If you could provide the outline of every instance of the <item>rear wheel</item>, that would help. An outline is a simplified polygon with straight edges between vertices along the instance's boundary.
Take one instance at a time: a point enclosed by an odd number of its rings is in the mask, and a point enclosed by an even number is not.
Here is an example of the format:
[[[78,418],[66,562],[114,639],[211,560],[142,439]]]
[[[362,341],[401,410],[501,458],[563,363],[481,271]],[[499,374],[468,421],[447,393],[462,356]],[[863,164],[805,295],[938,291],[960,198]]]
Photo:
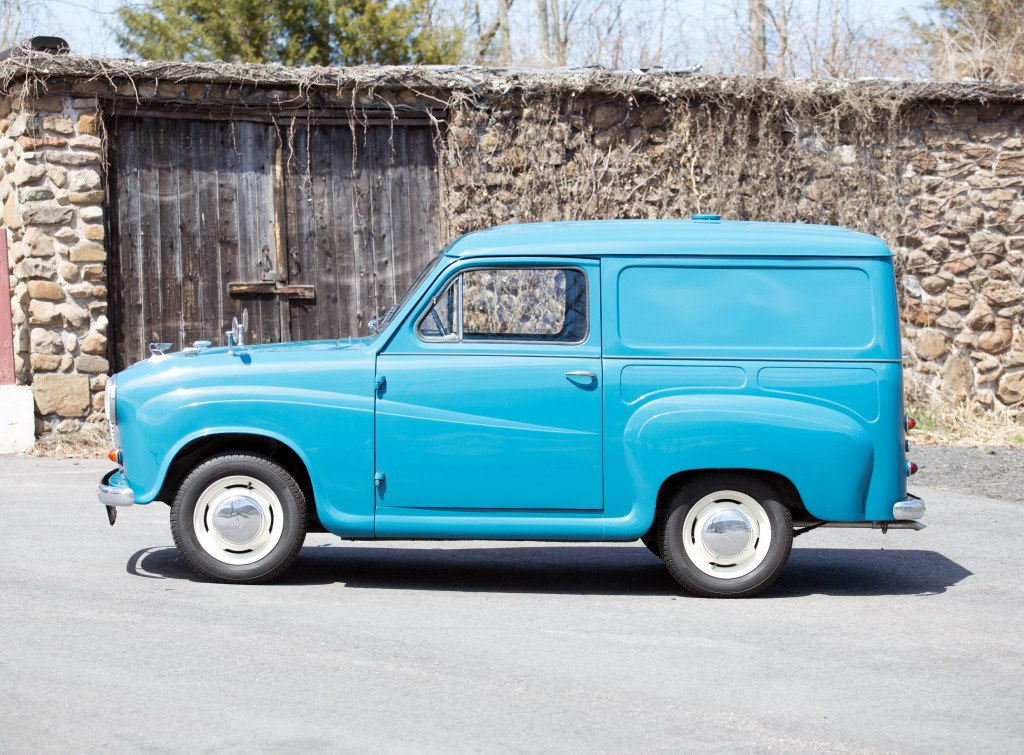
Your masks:
[[[743,474],[708,474],[692,479],[679,489],[660,518],[658,532],[661,554],[670,573],[688,591],[701,597],[747,597],[762,591],[778,577],[789,557],[792,545],[792,517],[776,491],[757,477]]]
[[[278,464],[264,457],[246,454],[226,454],[206,460],[186,476],[179,488],[170,512],[172,535],[185,562],[200,576],[215,581],[235,583],[257,583],[271,580],[285,571],[299,553],[306,533],[306,503],[301,489],[288,471]]]

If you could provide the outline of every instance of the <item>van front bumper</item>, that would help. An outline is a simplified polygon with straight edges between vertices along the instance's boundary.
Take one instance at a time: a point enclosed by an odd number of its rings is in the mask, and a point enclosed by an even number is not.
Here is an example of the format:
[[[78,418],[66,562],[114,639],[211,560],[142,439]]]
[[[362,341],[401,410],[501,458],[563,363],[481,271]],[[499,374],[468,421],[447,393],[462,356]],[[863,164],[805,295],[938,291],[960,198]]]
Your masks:
[[[893,509],[893,520],[916,520],[921,518],[925,513],[926,509],[924,500],[909,493],[907,498],[894,504]]]
[[[109,522],[112,526],[116,520],[117,512],[117,507],[131,506],[135,503],[134,496],[121,469],[114,469],[105,475],[98,486],[97,495],[99,502],[106,507]]]
[[[97,493],[99,502],[107,506],[130,506],[134,504],[134,495],[128,484],[123,472],[119,469],[114,469],[106,474],[100,482]]]

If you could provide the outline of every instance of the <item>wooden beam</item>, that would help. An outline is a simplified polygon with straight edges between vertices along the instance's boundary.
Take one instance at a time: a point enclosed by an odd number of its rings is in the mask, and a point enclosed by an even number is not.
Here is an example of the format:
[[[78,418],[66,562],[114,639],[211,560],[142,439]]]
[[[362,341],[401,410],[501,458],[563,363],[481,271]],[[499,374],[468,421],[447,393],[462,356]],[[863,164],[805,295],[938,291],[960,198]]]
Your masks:
[[[315,299],[315,285],[282,285],[274,281],[259,281],[257,282],[229,282],[227,292],[231,295],[271,295],[299,299],[310,300]]]
[[[174,103],[163,105],[150,103],[142,105],[133,101],[111,100],[107,109],[110,113],[121,116],[153,118],[224,121],[241,121],[309,126],[349,125],[364,126],[421,126],[444,121],[448,112],[443,108],[434,108],[405,105],[395,105],[394,111],[386,107],[359,108],[339,107],[285,107],[265,105],[246,105],[242,104],[224,105],[215,104],[197,105]]]

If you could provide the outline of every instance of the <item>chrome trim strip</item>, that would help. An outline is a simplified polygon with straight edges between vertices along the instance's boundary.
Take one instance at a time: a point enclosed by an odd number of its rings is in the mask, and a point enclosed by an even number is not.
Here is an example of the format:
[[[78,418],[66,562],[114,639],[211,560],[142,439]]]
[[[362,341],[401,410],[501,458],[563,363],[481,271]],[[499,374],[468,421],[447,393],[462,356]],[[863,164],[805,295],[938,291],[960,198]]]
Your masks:
[[[99,502],[106,506],[130,506],[134,504],[134,495],[131,489],[126,486],[109,485],[111,476],[121,471],[118,468],[107,473],[103,478],[98,486],[97,495]]]
[[[627,360],[639,362],[651,361],[710,362],[758,362],[829,363],[873,364],[902,364],[901,359],[851,358],[793,357],[726,356],[664,356],[642,355],[617,355],[601,354],[602,358],[608,360]]]

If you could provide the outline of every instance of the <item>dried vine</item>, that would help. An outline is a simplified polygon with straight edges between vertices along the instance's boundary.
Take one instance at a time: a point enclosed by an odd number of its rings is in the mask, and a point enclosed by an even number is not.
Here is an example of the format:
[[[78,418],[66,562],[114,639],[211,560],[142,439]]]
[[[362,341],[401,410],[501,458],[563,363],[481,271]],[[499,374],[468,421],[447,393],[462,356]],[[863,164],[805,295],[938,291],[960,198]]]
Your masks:
[[[24,50],[0,64],[0,91],[19,104],[53,91],[81,90],[94,83],[101,96],[168,107],[195,105],[198,98],[181,94],[182,86],[203,86],[201,102],[216,101],[247,112],[263,108],[278,122],[285,140],[288,168],[301,178],[314,172],[311,133],[321,116],[348,114],[354,170],[361,138],[372,123],[390,122],[393,161],[395,123],[413,111],[433,125],[441,188],[441,238],[501,223],[619,217],[662,218],[709,212],[739,219],[837,224],[881,236],[897,253],[899,279],[917,290],[905,295],[907,322],[957,343],[973,362],[988,366],[993,349],[972,351],[978,338],[959,304],[947,309],[941,281],[923,296],[918,278],[943,274],[957,277],[958,296],[979,296],[988,274],[964,272],[976,263],[982,271],[1018,264],[1019,250],[968,244],[970,234],[994,228],[1004,237],[1024,237],[1024,213],[997,221],[949,187],[951,174],[935,171],[934,146],[948,138],[986,155],[997,147],[988,136],[968,136],[956,113],[959,107],[1000,110],[1006,135],[1024,118],[1024,87],[981,82],[833,81],[707,76],[684,72],[589,69],[535,70],[419,66],[407,67],[289,68],[273,65],[131,61],[52,55]],[[1019,313],[994,308],[995,327],[1020,335]],[[988,169],[968,152],[945,161],[962,166],[965,178]],[[979,366],[973,390],[995,391],[1000,374]],[[946,353],[914,365],[933,385]],[[307,130],[304,155],[295,147],[300,130]]]
[[[100,81],[121,98],[160,99],[161,84],[206,84],[220,87],[224,98],[236,98],[240,107],[266,107],[294,130],[296,111],[328,110],[331,102],[345,104],[352,114],[353,145],[366,110],[387,110],[395,119],[410,109],[428,112],[436,132],[451,235],[494,223],[605,217],[676,217],[703,211],[747,219],[837,223],[883,235],[893,244],[902,236],[907,215],[898,189],[902,166],[908,156],[893,149],[912,105],[963,100],[1024,101],[1024,88],[990,83],[925,83],[879,80],[848,82],[705,76],[667,71],[616,71],[594,68],[550,71],[447,66],[288,67],[215,62],[197,63],[137,61],[47,54],[24,49],[0,65],[0,90],[21,99],[43,95],[53,80]],[[411,93],[413,105],[395,100],[397,91]]]

